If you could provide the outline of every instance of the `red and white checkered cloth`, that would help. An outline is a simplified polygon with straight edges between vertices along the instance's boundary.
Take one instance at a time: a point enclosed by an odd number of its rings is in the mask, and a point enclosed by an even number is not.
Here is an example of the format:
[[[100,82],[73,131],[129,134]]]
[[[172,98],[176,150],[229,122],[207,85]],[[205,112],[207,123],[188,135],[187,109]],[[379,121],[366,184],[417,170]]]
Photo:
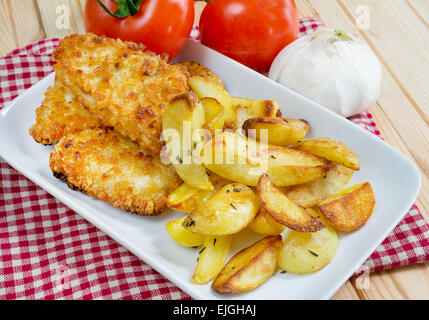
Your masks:
[[[189,299],[190,297],[142,261],[102,232],[20,174],[0,158],[0,299]],[[417,207],[413,205],[408,214],[365,263],[365,270],[376,271],[416,263],[429,261],[429,228],[423,219]],[[20,93],[48,74],[52,72],[51,59],[52,50],[58,45],[58,39],[46,39],[14,51],[0,59],[0,109]],[[380,136],[371,114],[367,112],[350,119],[373,133]],[[317,20],[307,18],[300,21],[300,36],[320,26]],[[198,38],[198,31],[196,27],[191,35]]]

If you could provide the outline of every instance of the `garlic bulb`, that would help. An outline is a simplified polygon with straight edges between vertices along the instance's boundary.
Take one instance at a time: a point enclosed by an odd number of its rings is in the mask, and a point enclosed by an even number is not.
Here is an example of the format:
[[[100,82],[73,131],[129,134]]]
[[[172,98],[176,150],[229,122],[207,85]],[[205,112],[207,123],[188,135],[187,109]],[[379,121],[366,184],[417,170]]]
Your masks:
[[[325,28],[320,28],[312,34],[307,35],[298,39],[283,49],[273,61],[269,74],[270,78],[307,97],[343,116],[348,117],[363,112],[374,104],[379,97],[382,74],[382,69],[380,61],[365,42],[340,30],[335,31]]]

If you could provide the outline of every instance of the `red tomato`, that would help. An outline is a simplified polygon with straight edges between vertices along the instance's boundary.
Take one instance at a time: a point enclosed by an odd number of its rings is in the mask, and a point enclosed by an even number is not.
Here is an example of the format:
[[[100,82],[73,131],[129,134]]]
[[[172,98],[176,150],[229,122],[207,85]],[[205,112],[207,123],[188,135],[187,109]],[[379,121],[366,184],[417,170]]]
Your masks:
[[[150,50],[159,54],[164,53],[168,53],[171,59],[175,57],[183,47],[192,29],[194,18],[194,7],[193,0],[145,0],[141,3],[141,7],[137,13],[121,18],[113,17],[101,6],[97,0],[87,0],[85,8],[85,27],[87,32],[91,32],[113,38],[118,38],[144,44]],[[120,7],[114,0],[100,0],[108,8],[112,14]]]
[[[200,21],[201,42],[227,56],[260,72],[268,72],[270,65],[278,53],[287,45],[295,40],[299,29],[298,25],[299,20],[294,0],[211,0],[203,11]]]

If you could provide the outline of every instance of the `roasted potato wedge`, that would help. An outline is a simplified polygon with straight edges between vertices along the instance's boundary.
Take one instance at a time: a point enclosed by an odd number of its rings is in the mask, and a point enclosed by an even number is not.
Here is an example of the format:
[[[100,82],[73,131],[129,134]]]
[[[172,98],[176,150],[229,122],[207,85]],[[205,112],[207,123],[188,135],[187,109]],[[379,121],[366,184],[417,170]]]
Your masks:
[[[287,197],[295,203],[305,208],[313,207],[318,204],[323,200],[334,195],[344,189],[350,180],[355,170],[336,164],[327,172],[325,176],[314,181],[301,185],[291,187],[286,194]]]
[[[224,113],[224,108],[216,99],[212,98],[203,98],[200,100],[204,108],[205,112],[205,117],[206,121],[204,125],[204,128],[208,129],[213,136],[216,132],[216,130],[222,130],[224,127],[225,118]]]
[[[189,83],[192,89],[200,99],[207,97],[213,98],[217,100],[224,108],[224,116],[225,122],[229,122],[234,121],[235,117],[234,111],[231,103],[231,99],[227,91],[215,81],[209,79],[201,76],[192,76],[189,81]]]
[[[288,186],[301,184],[316,180],[318,178],[324,176],[331,166],[329,161],[301,151],[260,143],[253,139],[249,139],[243,136],[226,131],[222,133],[215,135],[212,140],[206,143],[203,149],[203,165],[211,171],[228,179],[251,186],[256,186],[259,178],[262,173],[267,172],[276,184],[278,186]]]
[[[270,214],[269,214],[262,208],[261,208],[259,213],[255,218],[251,224],[249,226],[250,229],[257,233],[265,235],[276,235],[281,233],[285,230],[286,226],[277,222],[277,221],[272,218]]]
[[[280,191],[276,188],[273,182],[267,174],[262,174],[258,182],[257,193],[262,207],[273,219],[295,231],[302,232],[315,232],[324,228],[324,224],[318,219],[307,212],[301,207],[297,205],[290,200]]]
[[[184,65],[187,69],[191,77],[194,76],[201,76],[214,82],[220,86],[224,88],[224,84],[220,77],[211,70],[204,66],[196,62],[184,62],[180,65]]]
[[[199,153],[195,150],[200,150],[201,145],[204,141],[202,135],[198,133],[202,128],[205,122],[205,114],[204,109],[195,94],[191,92],[174,97],[168,104],[162,118],[163,138],[166,142],[167,154],[177,173],[184,182],[193,187],[200,189],[209,190],[213,189],[204,166],[195,162],[192,152]]]
[[[183,220],[184,222],[185,217],[180,218],[171,221],[166,224],[166,229],[171,238],[177,243],[183,246],[190,247],[200,246],[203,245],[205,237],[203,236],[189,231],[182,226]]]
[[[234,130],[241,129],[245,121],[250,118],[269,117],[276,117],[279,111],[278,106],[278,101],[274,100],[254,100],[245,98],[235,97],[231,97],[232,108],[235,113],[235,122],[231,123],[226,127]]]
[[[334,140],[330,138],[316,138],[314,139],[309,139],[303,140],[297,143],[292,147],[295,149],[305,151],[334,162],[354,170],[360,170],[360,164],[359,159],[353,151],[341,142]]]
[[[237,97],[231,97],[231,103],[236,106],[240,105],[244,107],[249,110],[249,114],[255,117],[276,117],[278,110],[278,100],[257,100],[245,98]]]
[[[212,289],[220,293],[233,293],[251,290],[263,284],[274,274],[277,269],[277,258],[282,246],[282,238],[279,234],[274,236],[269,236],[242,250],[233,256],[224,267],[212,285]]]
[[[182,225],[190,231],[206,235],[229,235],[237,233],[245,228],[252,222],[259,210],[259,202],[252,189],[243,184],[233,183],[223,187],[207,200],[199,205],[196,210],[187,216]]]
[[[207,283],[215,278],[219,273],[222,269],[226,261],[227,257],[231,244],[232,240],[232,236],[219,236],[221,237],[206,236],[204,242],[203,246],[200,251],[196,269],[194,273],[193,278],[194,282],[198,284],[203,284]]]
[[[317,212],[310,208],[305,210],[320,219],[324,222],[325,226],[326,227],[319,231],[311,233],[307,233],[292,231],[284,244],[279,255],[278,263],[280,268],[287,272],[301,274],[314,272],[319,270],[331,262],[338,248],[339,240],[337,233]]]
[[[375,197],[371,186],[369,182],[358,184],[346,189],[335,195],[321,202],[319,206],[320,211],[327,221],[337,229],[341,231],[352,231],[361,228],[368,220],[372,214],[375,204]]]
[[[177,210],[188,213],[194,212],[199,205],[204,202],[212,196],[221,188],[225,185],[232,182],[223,178],[213,173],[208,173],[209,175],[210,181],[214,187],[213,190],[205,190],[197,189],[196,188],[197,192],[185,198],[185,194],[179,195],[176,193],[177,189],[172,193],[172,197],[169,196],[167,200],[167,207],[172,209]],[[180,195],[184,199],[179,202]],[[187,185],[187,188],[193,188],[191,187]],[[173,201],[169,200],[173,197]]]
[[[250,118],[245,121],[242,127],[248,137],[256,140],[274,145],[283,146],[285,147],[294,144],[303,138],[307,133],[310,127],[308,122],[304,120],[290,119],[285,119],[274,117],[266,117],[262,118]]]
[[[185,201],[189,198],[196,194],[201,189],[195,188],[185,183],[182,183],[178,188],[168,195],[167,200],[167,206],[173,206]]]

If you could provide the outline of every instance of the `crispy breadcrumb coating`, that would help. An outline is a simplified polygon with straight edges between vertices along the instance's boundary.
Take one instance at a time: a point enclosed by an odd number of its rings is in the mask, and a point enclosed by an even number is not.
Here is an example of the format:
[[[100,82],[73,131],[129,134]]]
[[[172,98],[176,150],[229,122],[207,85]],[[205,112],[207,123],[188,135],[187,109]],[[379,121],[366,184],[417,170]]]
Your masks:
[[[161,213],[166,201],[168,194],[174,190],[180,185],[181,181],[172,167],[162,164],[158,155],[154,156],[142,151],[136,143],[108,128],[94,128],[64,136],[56,145],[50,156],[50,167],[56,177],[65,181],[70,188],[84,192],[91,196],[94,196],[115,206],[134,213],[145,215],[155,215]]]
[[[129,42],[102,37],[90,33],[82,35],[74,34],[63,39],[53,55],[53,60],[57,62],[54,66],[57,79],[69,87],[89,111],[100,118],[102,125],[113,128],[118,132],[134,140],[143,149],[158,155],[164,143],[160,139],[162,114],[169,100],[175,96],[189,91],[188,82],[189,74],[185,66],[170,65],[161,57],[149,51],[144,51],[144,46]]]
[[[77,132],[85,129],[99,127],[101,124],[99,118],[91,114],[78,100],[70,91],[67,87],[63,86],[61,82],[56,81],[53,86],[49,87],[45,93],[45,97],[40,107],[36,109],[36,122],[30,129],[30,134],[36,142],[46,145],[50,145],[55,143],[65,135],[71,133]]]

